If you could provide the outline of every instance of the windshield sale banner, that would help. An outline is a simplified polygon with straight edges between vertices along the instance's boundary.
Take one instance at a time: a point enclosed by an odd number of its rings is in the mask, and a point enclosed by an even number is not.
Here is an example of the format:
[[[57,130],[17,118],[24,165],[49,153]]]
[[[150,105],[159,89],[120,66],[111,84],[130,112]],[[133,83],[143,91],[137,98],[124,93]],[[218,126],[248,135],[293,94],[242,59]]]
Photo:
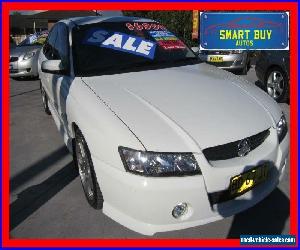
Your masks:
[[[235,12],[200,12],[200,48],[206,50],[213,49],[230,50],[245,50],[280,49],[282,50],[289,49],[289,15],[285,12],[247,12],[243,13]]]

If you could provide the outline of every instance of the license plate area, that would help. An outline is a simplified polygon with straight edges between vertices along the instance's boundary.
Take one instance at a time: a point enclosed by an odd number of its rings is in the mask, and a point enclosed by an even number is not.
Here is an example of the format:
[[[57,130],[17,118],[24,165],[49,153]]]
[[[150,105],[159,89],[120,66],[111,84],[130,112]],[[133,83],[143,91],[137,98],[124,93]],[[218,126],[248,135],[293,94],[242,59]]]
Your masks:
[[[234,197],[239,196],[252,189],[259,184],[263,182],[268,178],[269,172],[269,165],[265,164],[254,168],[239,175],[232,177],[230,181],[229,191],[231,196]]]
[[[209,62],[223,62],[223,57],[221,56],[210,56],[209,58]]]

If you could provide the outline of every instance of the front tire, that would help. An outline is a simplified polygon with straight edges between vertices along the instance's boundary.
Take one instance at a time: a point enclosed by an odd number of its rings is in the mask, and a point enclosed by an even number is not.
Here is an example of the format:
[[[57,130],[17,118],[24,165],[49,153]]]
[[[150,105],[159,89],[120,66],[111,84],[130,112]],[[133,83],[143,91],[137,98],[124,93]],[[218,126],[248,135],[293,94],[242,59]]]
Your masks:
[[[79,129],[76,129],[75,136],[75,144],[74,159],[79,171],[79,174],[81,181],[84,193],[88,202],[93,208],[98,209],[103,209],[103,202],[104,202],[102,193],[100,189],[94,169],[89,149],[83,135]]]

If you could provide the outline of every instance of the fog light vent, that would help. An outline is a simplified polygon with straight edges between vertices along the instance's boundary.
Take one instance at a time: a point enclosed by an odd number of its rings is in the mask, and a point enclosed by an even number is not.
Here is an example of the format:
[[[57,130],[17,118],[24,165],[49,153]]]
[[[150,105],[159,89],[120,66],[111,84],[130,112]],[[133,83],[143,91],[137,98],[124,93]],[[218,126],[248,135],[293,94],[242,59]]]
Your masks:
[[[181,204],[177,204],[174,208],[172,212],[172,216],[177,219],[178,218],[179,218],[187,213],[188,207],[187,203],[179,203]]]

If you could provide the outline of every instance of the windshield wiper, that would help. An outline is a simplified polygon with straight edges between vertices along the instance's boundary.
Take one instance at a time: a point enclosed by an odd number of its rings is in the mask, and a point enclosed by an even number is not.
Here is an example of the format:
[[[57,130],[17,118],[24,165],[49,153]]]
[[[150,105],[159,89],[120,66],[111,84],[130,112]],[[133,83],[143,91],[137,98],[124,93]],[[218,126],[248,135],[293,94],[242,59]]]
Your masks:
[[[132,72],[136,70],[140,70],[142,68],[146,67],[150,69],[163,68],[171,66],[176,66],[177,64],[189,61],[196,63],[200,63],[201,61],[199,58],[195,57],[189,57],[187,58],[183,58],[172,60],[151,61],[138,62],[125,65],[115,66],[108,66],[101,68],[100,69],[96,67],[92,69],[93,68],[90,68],[88,73],[80,74],[82,76],[92,76],[97,75],[114,74],[130,72]],[[101,74],[98,73],[101,72]]]
[[[184,57],[186,58],[182,58],[171,60],[171,62],[175,63],[179,62],[194,61],[199,61],[201,60],[197,57]]]

